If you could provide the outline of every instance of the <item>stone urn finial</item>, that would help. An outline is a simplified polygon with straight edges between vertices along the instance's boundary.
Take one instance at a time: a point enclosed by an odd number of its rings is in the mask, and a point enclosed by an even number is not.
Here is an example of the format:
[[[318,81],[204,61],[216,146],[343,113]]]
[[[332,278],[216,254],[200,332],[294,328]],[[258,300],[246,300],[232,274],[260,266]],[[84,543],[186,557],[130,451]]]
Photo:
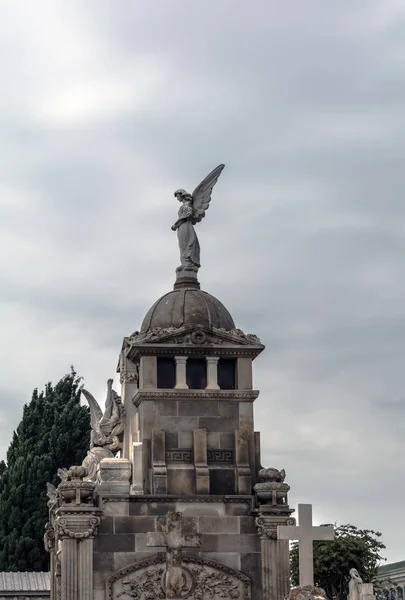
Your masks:
[[[63,503],[67,504],[72,503],[78,505],[91,502],[95,486],[95,482],[83,481],[87,474],[86,468],[82,466],[71,466],[67,471],[63,471],[63,479],[57,488]]]
[[[284,482],[286,474],[284,469],[280,470],[273,468],[262,468],[258,474],[258,483],[254,486],[254,490],[259,500],[260,504],[283,505],[288,506],[287,497],[290,486]]]

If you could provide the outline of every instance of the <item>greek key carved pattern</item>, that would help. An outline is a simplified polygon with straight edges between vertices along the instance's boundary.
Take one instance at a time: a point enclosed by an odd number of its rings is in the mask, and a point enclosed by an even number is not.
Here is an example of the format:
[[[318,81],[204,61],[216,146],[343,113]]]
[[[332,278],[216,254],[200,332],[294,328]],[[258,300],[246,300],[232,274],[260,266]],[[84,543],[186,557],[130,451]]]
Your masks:
[[[207,463],[234,463],[234,451],[230,449],[226,450],[214,449],[216,450],[207,450]]]
[[[223,463],[234,464],[234,451],[231,449],[212,449],[207,451],[207,462],[211,464],[214,463]],[[167,449],[165,453],[166,462],[193,462],[194,458],[192,449]]]
[[[165,453],[166,461],[171,462],[193,462],[193,451],[190,449],[168,449]]]

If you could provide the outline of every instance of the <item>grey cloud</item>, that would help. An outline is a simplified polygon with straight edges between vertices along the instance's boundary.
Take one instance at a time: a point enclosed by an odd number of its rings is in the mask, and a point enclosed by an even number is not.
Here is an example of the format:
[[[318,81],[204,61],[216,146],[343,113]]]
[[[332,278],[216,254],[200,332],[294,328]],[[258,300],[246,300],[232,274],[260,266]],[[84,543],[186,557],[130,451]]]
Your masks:
[[[182,186],[191,190],[216,163],[227,163],[206,218],[198,227],[202,251],[201,283],[230,309],[238,326],[260,336],[268,348],[257,360],[254,384],[262,391],[255,408],[257,427],[262,430],[263,463],[287,468],[292,503],[312,500],[316,518],[382,529],[391,560],[403,560],[402,542],[390,517],[403,495],[401,457],[404,451],[402,376],[405,338],[403,300],[404,235],[403,170],[405,82],[401,60],[405,23],[403,7],[393,0],[356,0],[348,6],[317,0],[289,5],[258,0],[254,6],[223,0],[217,3],[214,16],[204,2],[159,1],[151,5],[124,0],[118,5],[100,1],[57,3],[39,0],[33,8],[13,0],[0,26],[3,90],[0,106],[0,205],[0,363],[1,367],[0,424],[3,440],[10,439],[33,388],[51,379],[56,383],[72,362],[90,389],[103,396],[106,379],[114,372],[122,337],[137,329],[149,306],[172,286],[178,259],[175,235],[169,230],[177,209],[172,190]],[[378,489],[390,489],[382,512]],[[34,29],[29,20],[40,12],[43,17]]]

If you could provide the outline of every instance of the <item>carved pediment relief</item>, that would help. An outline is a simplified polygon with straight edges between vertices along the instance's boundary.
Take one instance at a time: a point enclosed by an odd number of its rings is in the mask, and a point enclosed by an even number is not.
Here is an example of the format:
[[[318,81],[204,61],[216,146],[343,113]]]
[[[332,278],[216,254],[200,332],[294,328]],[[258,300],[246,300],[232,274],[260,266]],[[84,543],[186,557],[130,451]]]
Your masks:
[[[154,344],[181,344],[201,346],[230,345],[242,345],[261,346],[260,338],[252,334],[246,334],[241,330],[236,328],[228,331],[228,330],[217,328],[206,328],[205,327],[185,327],[155,328],[147,332],[135,332],[128,338],[127,338],[129,345]]]
[[[250,579],[239,571],[230,568],[218,562],[195,556],[197,557],[183,557],[183,587],[181,593],[181,598],[192,600],[221,600],[225,598],[236,600],[249,600],[251,595],[251,586]],[[115,573],[107,580],[106,589],[106,600],[162,600],[166,598],[165,585],[166,556],[163,552],[131,565]]]

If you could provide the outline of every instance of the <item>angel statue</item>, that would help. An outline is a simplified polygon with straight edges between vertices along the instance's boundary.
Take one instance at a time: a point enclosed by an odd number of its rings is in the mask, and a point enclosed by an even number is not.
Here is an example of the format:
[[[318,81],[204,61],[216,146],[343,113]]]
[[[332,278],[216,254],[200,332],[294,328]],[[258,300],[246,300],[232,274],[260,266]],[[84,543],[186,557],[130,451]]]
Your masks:
[[[86,480],[96,481],[97,475],[97,471],[100,461],[104,458],[113,458],[122,447],[120,436],[124,429],[124,425],[125,410],[122,404],[121,399],[118,395],[112,388],[113,380],[109,379],[107,383],[107,394],[104,415],[98,403],[91,393],[84,389],[81,391],[89,403],[91,418],[91,426],[90,449],[82,464],[86,468],[87,472]]]
[[[178,189],[173,195],[182,203],[178,213],[178,218],[171,229],[177,232],[180,251],[180,256],[181,264],[176,270],[177,273],[188,271],[197,272],[200,266],[200,247],[198,239],[194,229],[194,225],[202,220],[210,203],[212,190],[220,175],[225,165],[221,164],[214,169],[195,189],[193,194],[189,194],[183,189]]]
[[[351,568],[349,572],[351,578],[349,582],[349,591],[348,600],[360,600],[360,587],[363,582],[358,572],[355,568]]]

